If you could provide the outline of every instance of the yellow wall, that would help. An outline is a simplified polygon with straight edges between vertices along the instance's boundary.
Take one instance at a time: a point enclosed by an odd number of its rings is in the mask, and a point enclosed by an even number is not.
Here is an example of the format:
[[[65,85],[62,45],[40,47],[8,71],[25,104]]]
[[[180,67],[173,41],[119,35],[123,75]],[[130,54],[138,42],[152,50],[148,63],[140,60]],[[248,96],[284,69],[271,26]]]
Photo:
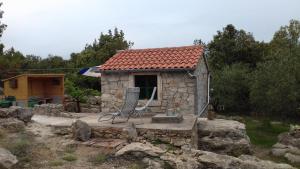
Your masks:
[[[15,96],[17,100],[27,100],[28,96],[27,87],[28,89],[27,80],[27,76],[20,76],[16,77],[18,85],[17,88],[14,89],[10,87],[10,80],[4,81],[4,95],[7,96]]]
[[[60,84],[58,85],[53,85],[52,82],[53,78],[49,77],[49,78],[44,77],[32,78],[30,77],[28,80],[28,95],[31,96],[47,97],[56,96],[62,96],[64,95],[64,91],[63,86],[64,88],[63,82],[64,84],[63,77],[58,77],[60,80]]]
[[[23,101],[27,102],[28,98],[32,96],[45,97],[52,97],[57,96],[61,98],[62,101],[64,94],[64,77],[62,76],[48,77],[46,76],[32,77],[25,75],[21,75],[16,77],[13,79],[17,79],[18,86],[14,89],[10,87],[10,81],[9,79],[4,81],[4,95],[7,96],[15,96],[17,101]],[[53,85],[52,81],[53,79],[54,78],[58,78],[61,80],[60,81],[59,85]]]

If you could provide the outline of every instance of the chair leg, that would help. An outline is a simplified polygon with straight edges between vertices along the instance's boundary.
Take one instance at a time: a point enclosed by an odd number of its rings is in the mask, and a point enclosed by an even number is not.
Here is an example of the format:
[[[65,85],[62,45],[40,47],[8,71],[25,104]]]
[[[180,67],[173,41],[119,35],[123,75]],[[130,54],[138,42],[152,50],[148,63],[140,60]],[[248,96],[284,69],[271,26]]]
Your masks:
[[[114,119],[115,121],[116,116],[113,116],[112,119],[112,124],[114,124]]]

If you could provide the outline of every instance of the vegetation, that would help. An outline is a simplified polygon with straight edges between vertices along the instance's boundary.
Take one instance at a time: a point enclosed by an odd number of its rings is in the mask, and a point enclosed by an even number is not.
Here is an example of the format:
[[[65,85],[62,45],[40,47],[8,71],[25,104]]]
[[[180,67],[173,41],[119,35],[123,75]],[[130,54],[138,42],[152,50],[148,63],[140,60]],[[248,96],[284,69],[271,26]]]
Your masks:
[[[274,35],[273,39],[268,43],[256,41],[251,33],[247,33],[243,30],[238,30],[232,25],[227,25],[222,31],[218,31],[211,42],[207,44],[209,64],[212,72],[212,86],[213,90],[212,95],[212,102],[214,107],[217,111],[225,113],[234,112],[244,115],[244,113],[256,112],[259,116],[277,116],[287,118],[299,117],[300,112],[300,70],[300,22],[296,20],[291,20],[289,25],[281,27]]]
[[[64,156],[62,158],[63,160],[68,161],[70,162],[78,160],[77,159],[77,157],[73,154],[68,153],[64,154]]]
[[[205,45],[209,64],[212,74],[212,104],[217,111],[225,113],[234,112],[244,115],[245,113],[256,112],[257,115],[264,116],[278,116],[286,118],[290,118],[299,117],[300,113],[300,30],[300,22],[292,19],[288,25],[280,27],[270,42],[263,42],[257,41],[251,33],[241,29],[237,29],[234,25],[230,24],[226,26],[213,37],[212,41],[206,44],[200,39],[195,39],[194,44],[199,45]],[[91,44],[87,44],[81,52],[70,54],[70,59],[67,60],[59,56],[50,55],[46,58],[42,58],[34,55],[24,55],[13,48],[4,51],[4,44],[0,44],[0,79],[10,77],[19,74],[28,72],[39,73],[53,72],[58,73],[66,73],[66,85],[67,93],[73,96],[79,101],[84,101],[85,94],[92,91],[85,89],[92,89],[100,91],[100,86],[99,79],[80,76],[77,73],[80,68],[95,66],[102,64],[115,54],[119,50],[129,49],[133,44],[133,42],[126,40],[124,32],[115,28],[114,30],[110,30],[106,33],[100,33],[100,36],[96,39]],[[6,27],[0,20],[0,39]],[[4,12],[0,10],[1,15]]]
[[[252,144],[259,146],[263,148],[271,148],[274,144],[278,142],[278,135],[281,133],[289,131],[290,127],[288,123],[274,122],[272,122],[268,119],[255,119],[247,117],[245,121],[247,134],[250,138]]]

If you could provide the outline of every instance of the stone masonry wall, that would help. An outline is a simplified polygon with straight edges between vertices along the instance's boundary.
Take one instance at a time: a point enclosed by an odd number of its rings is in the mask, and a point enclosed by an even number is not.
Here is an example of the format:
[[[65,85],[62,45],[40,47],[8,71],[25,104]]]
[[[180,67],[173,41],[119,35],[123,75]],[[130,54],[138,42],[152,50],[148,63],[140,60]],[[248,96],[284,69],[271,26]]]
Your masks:
[[[177,130],[156,129],[138,128],[136,129],[138,134],[138,137],[142,140],[146,140],[150,142],[157,141],[174,145],[179,147],[185,145],[189,145],[194,148],[198,148],[198,143],[197,128],[197,124],[196,122],[192,130],[181,130],[183,131]],[[97,127],[93,126],[92,129],[92,136],[95,138],[117,139],[122,139],[126,138],[123,128],[111,127]]]
[[[188,75],[187,72],[162,72],[160,73],[155,73],[158,77],[158,100],[154,100],[150,107],[150,111],[156,113],[165,113],[168,106],[169,107],[176,107],[176,111],[185,114],[195,114],[195,99],[196,79]],[[102,101],[102,105],[101,105],[103,113],[114,112],[115,110],[113,104],[118,107],[121,108],[123,102],[125,97],[125,90],[129,87],[133,87],[134,82],[134,73],[113,73],[109,74],[105,73],[102,73],[101,81]],[[143,105],[146,101],[139,101],[139,105]],[[141,75],[141,73],[138,74]]]

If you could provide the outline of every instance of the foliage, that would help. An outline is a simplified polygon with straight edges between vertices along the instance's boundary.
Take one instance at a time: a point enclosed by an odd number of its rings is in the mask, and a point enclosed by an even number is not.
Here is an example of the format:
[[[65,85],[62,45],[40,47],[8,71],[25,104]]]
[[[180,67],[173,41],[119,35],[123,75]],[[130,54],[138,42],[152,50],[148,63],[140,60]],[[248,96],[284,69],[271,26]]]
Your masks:
[[[250,97],[251,102],[255,111],[268,114],[275,114],[284,117],[295,117],[300,115],[298,109],[300,106],[300,58],[300,23],[292,20],[289,26],[282,27],[279,31],[275,33],[274,37],[270,44],[271,46],[275,46],[277,48],[272,48],[270,52],[272,54],[265,57],[265,61],[259,64],[257,70],[254,71],[252,78]]]
[[[66,60],[59,56],[50,55],[46,58],[42,58],[38,56],[33,55],[29,55],[25,56],[20,52],[12,48],[9,49],[0,53],[0,79],[6,78],[17,75],[23,73],[65,73],[67,78],[71,81],[77,86],[81,88],[87,88],[91,89],[100,90],[100,84],[98,78],[86,77],[76,74],[82,68],[96,66],[103,64],[107,60],[111,57],[119,50],[124,50],[130,48],[134,43],[126,40],[125,39],[125,35],[123,31],[116,28],[115,27],[114,31],[109,30],[107,34],[102,33],[92,44],[87,44],[85,48],[81,52],[77,53],[72,53],[70,59]]]
[[[64,156],[62,158],[63,160],[68,161],[70,162],[78,160],[77,159],[77,157],[73,154],[68,153],[64,154]]]
[[[209,63],[212,73],[212,102],[215,108],[226,108],[224,109],[217,109],[226,112],[247,112],[254,111],[261,115],[274,115],[284,117],[299,117],[300,107],[300,41],[300,22],[296,20],[291,20],[289,25],[281,27],[274,35],[273,39],[268,43],[255,41],[251,33],[247,33],[243,30],[236,30],[233,25],[227,25],[222,31],[218,31],[213,40],[208,45],[208,57]]]
[[[248,83],[249,85],[249,79],[248,77],[249,73],[249,69],[247,66],[240,64],[234,64],[230,66],[226,66],[222,69],[215,72],[213,78],[215,79],[212,81],[213,95],[213,104],[216,109],[221,111],[230,112],[244,112],[249,110],[249,88]]]
[[[85,102],[87,96],[101,95],[100,94],[97,90],[90,89],[80,88],[77,86],[71,81],[67,79],[65,81],[65,90],[67,94],[71,96],[71,97],[77,101],[84,102]]]
[[[208,45],[209,55],[208,53],[209,63],[210,67],[214,70],[221,70],[224,66],[233,64],[238,63],[242,63],[250,65],[251,67],[255,67],[256,63],[261,59],[263,52],[262,47],[263,45],[256,41],[251,33],[247,33],[243,30],[238,30],[232,25],[230,24],[223,28],[223,32],[219,31],[217,33],[212,40]]]
[[[250,117],[246,118],[246,130],[247,134],[250,138],[252,144],[266,148],[270,148],[278,141],[277,137],[280,133],[285,132],[289,130],[289,124],[285,123],[273,123],[269,121],[271,120],[265,119],[257,119],[249,118]]]

